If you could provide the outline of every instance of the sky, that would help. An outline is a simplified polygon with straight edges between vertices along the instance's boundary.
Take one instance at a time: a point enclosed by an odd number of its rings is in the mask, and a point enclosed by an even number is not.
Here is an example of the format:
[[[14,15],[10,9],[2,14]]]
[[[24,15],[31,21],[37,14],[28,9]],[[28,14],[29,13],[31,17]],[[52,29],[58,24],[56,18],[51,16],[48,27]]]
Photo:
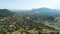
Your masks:
[[[26,10],[35,9],[44,7],[54,9],[60,9],[60,0],[0,0],[0,9],[18,9],[23,10],[21,9]]]

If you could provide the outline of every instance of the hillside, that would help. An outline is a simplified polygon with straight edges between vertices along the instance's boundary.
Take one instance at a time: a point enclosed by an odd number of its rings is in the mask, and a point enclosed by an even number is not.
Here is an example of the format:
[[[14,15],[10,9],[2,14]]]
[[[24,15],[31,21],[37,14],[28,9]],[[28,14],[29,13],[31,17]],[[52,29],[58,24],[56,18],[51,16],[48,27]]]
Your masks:
[[[14,13],[7,9],[0,9],[0,18],[8,17],[9,16],[14,14]]]
[[[21,16],[15,15],[13,16],[9,16],[11,17],[4,18],[0,20],[0,33],[4,34],[4,33],[8,34],[6,33],[14,33],[19,32],[17,33],[23,32],[27,33],[25,32],[33,34],[32,33],[33,33],[37,34],[36,33],[38,34],[39,32],[44,33],[50,32],[48,33],[52,32],[55,33],[53,32],[57,33],[58,32],[59,34],[59,30],[58,29],[51,26],[45,24],[50,24],[46,22],[40,18],[39,18],[32,16],[33,17],[29,16]],[[42,21],[43,21],[43,22],[42,23]],[[32,31],[33,32],[31,32],[31,31]]]

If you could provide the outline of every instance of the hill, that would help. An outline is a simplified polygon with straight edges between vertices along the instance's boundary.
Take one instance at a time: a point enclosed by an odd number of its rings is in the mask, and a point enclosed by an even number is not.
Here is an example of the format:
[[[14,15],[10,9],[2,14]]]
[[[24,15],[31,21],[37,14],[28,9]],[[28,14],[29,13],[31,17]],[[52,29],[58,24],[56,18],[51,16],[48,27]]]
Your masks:
[[[56,29],[55,27],[50,25],[49,23],[44,21],[44,18],[43,20],[40,18],[39,18],[32,16],[23,16],[13,15],[15,16],[11,16],[6,18],[0,19],[0,33],[5,34],[5,33],[8,34],[6,33],[13,34],[19,34],[24,33],[24,34],[28,33],[32,34],[45,33],[52,33],[50,32],[57,33],[58,32],[59,34],[59,31],[56,26]]]
[[[0,9],[0,18],[8,17],[9,16],[14,14],[14,13],[7,9]]]

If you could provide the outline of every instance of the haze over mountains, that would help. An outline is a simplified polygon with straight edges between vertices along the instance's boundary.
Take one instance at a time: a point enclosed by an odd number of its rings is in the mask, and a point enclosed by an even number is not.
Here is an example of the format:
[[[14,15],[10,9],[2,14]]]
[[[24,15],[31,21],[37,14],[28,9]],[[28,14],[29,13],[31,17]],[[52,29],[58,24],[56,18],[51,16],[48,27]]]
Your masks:
[[[41,15],[39,14],[44,15],[49,15],[56,16],[60,16],[60,10],[47,8],[38,8],[38,9],[26,10],[21,10],[17,11],[17,10],[14,12],[18,13],[23,14],[36,14],[37,16],[37,14]]]
[[[30,11],[34,12],[32,11],[37,12],[58,12],[60,11],[56,9],[44,8],[38,8],[38,9],[26,10],[12,10],[15,11],[19,12],[18,11],[20,12],[25,11],[29,11],[32,12]]]

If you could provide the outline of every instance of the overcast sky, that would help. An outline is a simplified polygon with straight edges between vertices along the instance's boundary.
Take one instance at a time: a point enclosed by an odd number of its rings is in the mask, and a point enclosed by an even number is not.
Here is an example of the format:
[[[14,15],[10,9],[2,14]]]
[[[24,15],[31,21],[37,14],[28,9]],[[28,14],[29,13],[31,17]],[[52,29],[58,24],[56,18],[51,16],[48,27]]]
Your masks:
[[[53,9],[60,9],[60,0],[0,0],[0,9],[25,9],[23,10],[27,9],[25,10],[29,9],[40,8],[45,7]]]

